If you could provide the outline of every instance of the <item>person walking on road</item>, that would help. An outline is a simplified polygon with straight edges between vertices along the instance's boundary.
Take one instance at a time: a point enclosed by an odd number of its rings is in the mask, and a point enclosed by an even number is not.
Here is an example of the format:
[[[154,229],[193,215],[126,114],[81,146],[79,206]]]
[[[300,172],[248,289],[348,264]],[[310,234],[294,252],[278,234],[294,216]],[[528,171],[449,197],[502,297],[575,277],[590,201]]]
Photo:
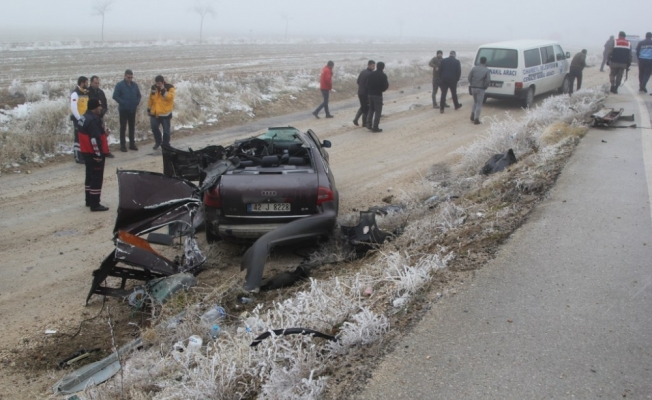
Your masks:
[[[622,82],[622,78],[624,73],[629,70],[632,61],[631,46],[630,42],[626,38],[625,32],[621,31],[618,38],[615,42],[614,47],[609,56],[611,92],[617,95],[618,89]]]
[[[103,108],[100,100],[93,98],[88,101],[88,109],[78,122],[80,129],[79,128],[80,147],[86,167],[85,184],[85,202],[92,212],[106,211],[110,208],[100,204],[101,191],[103,182],[103,176],[105,161],[105,155],[108,151],[108,147],[105,133],[102,124],[101,115]]]
[[[78,134],[79,130],[79,126],[78,122],[85,113],[87,109],[88,99],[89,99],[88,92],[88,78],[84,76],[79,76],[77,86],[71,93],[70,100],[71,115],[70,118],[73,124],[73,137],[74,143],[73,148],[74,158],[77,164],[83,164],[84,161],[80,151]]]
[[[383,94],[389,87],[388,79],[384,71],[385,66],[384,62],[378,62],[376,65],[376,70],[369,74],[367,82],[367,88],[369,103],[369,111],[367,117],[366,127],[374,132],[383,132],[379,127],[379,123],[382,112],[383,104]]]
[[[577,79],[577,90],[580,90],[582,81],[583,70],[586,66],[586,58],[587,50],[583,49],[578,53],[574,56],[570,64],[569,75],[570,82],[569,89],[569,95],[572,95],[574,83],[575,79]]]
[[[647,84],[652,73],[652,32],[647,32],[645,36],[645,40],[639,42],[636,48],[636,54],[638,59],[639,75],[639,91],[647,93]]]
[[[603,57],[602,64],[601,62],[600,72],[604,72],[604,67],[606,62],[607,64],[609,57],[609,56],[614,47],[615,39],[614,41],[614,37],[612,34],[607,41],[604,46]]]
[[[333,118],[333,115],[330,114],[328,106],[329,98],[330,91],[332,90],[332,70],[334,66],[334,61],[328,61],[326,66],[322,70],[320,77],[320,89],[323,97],[323,101],[312,114],[319,120],[319,113],[323,108],[325,112],[327,118]]]
[[[120,143],[122,152],[127,152],[125,136],[127,125],[129,129],[129,150],[138,150],[135,143],[135,121],[137,108],[141,100],[141,94],[137,83],[133,82],[133,73],[130,69],[126,69],[124,76],[124,80],[118,83],[114,89],[113,98],[118,104],[120,127]]]
[[[456,58],[456,52],[451,50],[449,57],[441,61],[440,68],[441,89],[440,106],[440,113],[444,113],[446,95],[449,89],[450,89],[454,105],[454,109],[457,110],[463,106],[458,102],[457,91],[457,85],[461,75],[461,64]]]
[[[105,115],[108,111],[108,104],[106,96],[104,92],[100,87],[100,81],[99,77],[94,75],[90,79],[90,86],[88,92],[89,100],[94,98],[99,100],[101,105],[102,110],[100,116],[105,134],[108,136],[110,132],[106,127],[103,119]],[[114,158],[114,155],[109,151],[106,155],[107,158]]]
[[[439,89],[441,85],[440,72],[440,68],[441,62],[443,58],[443,50],[438,50],[435,57],[430,60],[429,65],[433,70],[433,77],[432,86],[433,84],[432,93],[432,100],[433,108],[438,108],[437,99],[437,94]],[[445,104],[445,107],[449,107],[449,105]]]
[[[358,95],[360,106],[353,121],[354,125],[359,126],[358,121],[361,116],[362,118],[362,127],[366,127],[368,110],[369,110],[369,103],[367,91],[367,81],[370,74],[374,71],[375,67],[375,61],[369,59],[368,63],[367,68],[361,71],[357,79],[358,89]]]
[[[474,102],[471,115],[471,120],[476,125],[480,124],[480,116],[484,100],[485,90],[489,87],[491,80],[491,75],[489,70],[486,65],[487,60],[486,57],[480,57],[480,64],[473,67],[468,76],[469,85],[470,89],[470,93],[473,97]]]
[[[148,113],[150,117],[150,124],[155,140],[155,144],[152,150],[157,150],[161,144],[168,146],[170,145],[171,125],[172,114],[174,106],[175,92],[175,86],[165,82],[164,76],[159,75],[155,77],[155,83],[151,88],[148,104]],[[160,127],[164,128],[162,136]]]

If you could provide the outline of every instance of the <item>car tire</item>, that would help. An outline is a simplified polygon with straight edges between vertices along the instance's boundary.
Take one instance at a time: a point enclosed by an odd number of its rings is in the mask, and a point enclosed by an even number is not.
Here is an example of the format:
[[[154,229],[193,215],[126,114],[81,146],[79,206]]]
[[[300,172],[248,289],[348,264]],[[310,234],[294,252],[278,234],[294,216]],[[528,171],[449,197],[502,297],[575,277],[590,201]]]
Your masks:
[[[530,87],[527,92],[525,98],[521,100],[522,106],[522,107],[527,109],[531,107],[534,101],[534,96],[535,92],[533,87]]]
[[[570,90],[570,78],[567,76],[565,76],[563,81],[562,84],[558,90],[559,93],[564,94],[568,94]]]

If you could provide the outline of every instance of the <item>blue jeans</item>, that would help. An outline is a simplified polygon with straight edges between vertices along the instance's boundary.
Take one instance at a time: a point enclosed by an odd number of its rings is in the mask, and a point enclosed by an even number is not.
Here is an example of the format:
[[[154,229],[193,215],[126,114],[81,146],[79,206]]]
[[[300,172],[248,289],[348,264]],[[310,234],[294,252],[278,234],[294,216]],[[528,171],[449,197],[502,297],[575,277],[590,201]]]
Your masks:
[[[329,108],[328,109],[329,96],[330,90],[321,90],[322,95],[323,97],[323,101],[317,108],[314,112],[314,114],[318,114],[321,110],[323,108],[327,116],[330,115]]]
[[[169,146],[170,144],[171,116],[163,117],[158,117],[150,116],[150,123],[152,132],[154,136],[156,145],[164,144]],[[161,136],[161,132],[158,126],[162,126],[163,130],[163,134]]]

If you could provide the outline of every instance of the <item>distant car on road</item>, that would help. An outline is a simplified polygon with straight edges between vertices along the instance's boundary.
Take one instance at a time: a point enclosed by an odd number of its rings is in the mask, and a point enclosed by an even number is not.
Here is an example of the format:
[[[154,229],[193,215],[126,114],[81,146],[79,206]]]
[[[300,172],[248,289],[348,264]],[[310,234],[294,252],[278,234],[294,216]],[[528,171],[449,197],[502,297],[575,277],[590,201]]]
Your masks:
[[[203,205],[207,241],[212,242],[221,239],[236,241],[253,241],[268,233],[298,220],[306,219],[306,223],[297,223],[285,229],[279,238],[274,239],[274,244],[283,244],[310,238],[328,235],[336,223],[339,196],[326,149],[331,147],[330,140],[321,141],[311,129],[303,132],[293,127],[272,127],[259,136],[239,141],[228,147],[212,146],[197,151],[187,152],[169,147],[164,148],[164,169],[168,175],[178,176],[193,180],[199,179],[203,192]],[[220,170],[211,177],[211,170]]]

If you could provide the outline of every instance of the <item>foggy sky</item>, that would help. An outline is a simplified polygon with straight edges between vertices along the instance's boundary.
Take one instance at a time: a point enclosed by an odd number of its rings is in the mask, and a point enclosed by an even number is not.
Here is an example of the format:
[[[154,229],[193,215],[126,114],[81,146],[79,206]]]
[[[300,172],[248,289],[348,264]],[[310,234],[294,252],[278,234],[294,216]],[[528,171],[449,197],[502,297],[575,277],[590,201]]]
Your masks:
[[[479,0],[475,1],[465,0],[251,0],[225,1],[203,0],[204,4],[213,4],[217,17],[207,16],[204,22],[204,37],[285,38],[286,17],[288,21],[288,39],[302,37],[395,40],[416,40],[420,39],[478,43],[515,39],[555,39],[566,45],[601,48],[607,38],[621,30],[644,37],[645,32],[652,31],[649,1],[637,0],[606,1],[602,0]],[[0,41],[17,42],[37,40],[66,40],[99,41],[101,36],[101,17],[92,15],[93,0],[0,0]],[[105,41],[164,39],[199,39],[199,16],[192,11],[193,1],[171,0],[115,0],[105,19]]]

